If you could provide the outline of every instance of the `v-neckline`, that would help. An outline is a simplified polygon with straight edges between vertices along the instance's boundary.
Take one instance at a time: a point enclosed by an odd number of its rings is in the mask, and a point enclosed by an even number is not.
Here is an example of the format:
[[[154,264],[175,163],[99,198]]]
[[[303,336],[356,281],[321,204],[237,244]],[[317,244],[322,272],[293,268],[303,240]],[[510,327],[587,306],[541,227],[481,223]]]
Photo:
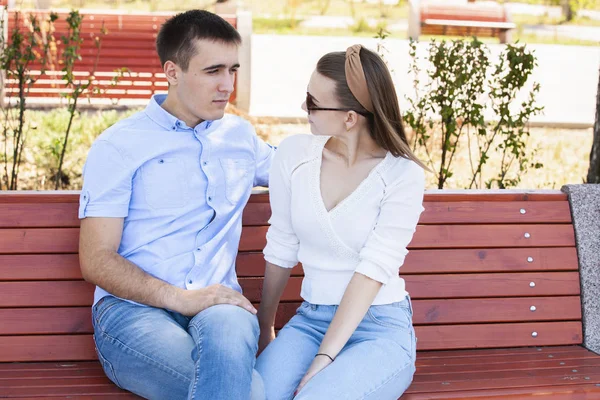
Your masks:
[[[316,190],[319,200],[320,205],[325,212],[330,217],[335,214],[353,199],[365,190],[373,179],[373,175],[375,175],[384,164],[388,158],[390,154],[388,151],[385,156],[385,157],[372,168],[364,179],[345,197],[333,207],[328,210],[324,201],[321,188],[321,173],[323,157],[323,152],[326,144],[331,137],[332,136],[324,136],[319,146],[316,147],[317,154],[316,173]]]

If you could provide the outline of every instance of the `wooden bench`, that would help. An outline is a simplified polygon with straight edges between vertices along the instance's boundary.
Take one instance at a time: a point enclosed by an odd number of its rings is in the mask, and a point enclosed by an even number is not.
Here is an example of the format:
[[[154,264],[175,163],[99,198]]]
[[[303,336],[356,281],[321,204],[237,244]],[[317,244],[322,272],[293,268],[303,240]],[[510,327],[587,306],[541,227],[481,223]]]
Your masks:
[[[467,36],[488,37],[498,37],[501,43],[511,42],[510,31],[517,26],[511,21],[509,13],[505,6],[492,1],[478,2],[456,2],[440,1],[412,0],[409,22],[409,37],[416,40],[421,35]]]
[[[566,195],[559,192],[439,192],[426,193],[425,209],[405,263],[401,270],[414,304],[414,322],[418,338],[417,372],[413,383],[401,400],[440,399],[519,399],[535,395],[540,399],[600,399],[600,357],[582,347],[580,281],[571,215]],[[136,398],[110,383],[97,362],[93,344],[90,311],[93,287],[81,279],[78,261],[78,195],[74,193],[5,193],[0,193],[0,398]],[[270,211],[267,194],[253,194],[244,212],[244,226],[238,259],[238,275],[246,296],[255,304],[259,303],[264,265],[262,254]],[[301,267],[296,267],[284,294],[276,322],[278,329],[292,316],[300,302]]]
[[[80,50],[81,60],[76,62],[75,76],[86,83],[95,68],[93,87],[97,90],[90,95],[95,101],[102,100],[115,104],[122,100],[136,101],[146,103],[148,98],[157,93],[166,93],[168,86],[155,47],[155,41],[161,25],[175,13],[149,13],[141,14],[118,12],[95,13],[82,11],[81,35],[83,42]],[[68,91],[63,80],[62,64],[58,63],[37,80],[29,91],[28,102],[40,102],[49,99],[57,100]],[[241,13],[237,15],[222,15],[226,20],[239,30],[246,44],[241,47],[240,55],[244,64],[249,66],[249,39],[251,28],[245,20],[249,14]],[[57,12],[59,18],[55,23],[55,36],[57,40],[57,56],[60,58],[65,46],[60,39],[62,35],[66,35],[68,27],[66,20],[68,12]],[[9,35],[18,22],[23,32],[27,32],[27,19],[32,10],[23,10],[19,12],[19,20],[14,19],[18,11],[10,10],[7,17]],[[5,97],[15,97],[18,93],[18,86],[16,80],[8,80],[5,85]],[[101,37],[101,46],[99,59],[94,37]],[[41,67],[39,63],[31,66],[34,75],[39,76]],[[41,22],[47,19],[47,13],[35,12]],[[249,78],[243,75],[241,84],[249,86]],[[100,35],[102,25],[108,31],[105,36]],[[236,91],[230,99],[233,104],[236,100]],[[249,96],[244,92],[242,100],[248,102],[245,97]],[[243,20],[240,24],[240,14]],[[240,84],[238,79],[236,89]]]

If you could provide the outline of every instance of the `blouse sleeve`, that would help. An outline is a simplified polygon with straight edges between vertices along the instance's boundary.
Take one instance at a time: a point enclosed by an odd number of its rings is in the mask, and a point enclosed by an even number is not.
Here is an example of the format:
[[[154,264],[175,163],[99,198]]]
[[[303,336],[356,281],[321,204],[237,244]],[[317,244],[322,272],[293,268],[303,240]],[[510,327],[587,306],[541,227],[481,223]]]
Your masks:
[[[360,261],[355,271],[384,284],[388,283],[391,278],[399,273],[399,268],[403,265],[405,257],[408,252],[407,247],[413,237],[420,215],[424,209],[422,205],[424,193],[424,170],[412,162],[410,170],[391,185],[386,187],[377,221],[365,244],[360,252]]]
[[[291,218],[291,169],[292,160],[291,158],[293,149],[292,144],[289,139],[294,140],[290,137],[281,143],[275,153],[269,176],[269,195],[272,215],[269,221],[270,225],[266,236],[267,240],[267,244],[263,252],[265,260],[271,263],[284,268],[293,268],[298,262],[298,257],[299,241],[293,229]]]

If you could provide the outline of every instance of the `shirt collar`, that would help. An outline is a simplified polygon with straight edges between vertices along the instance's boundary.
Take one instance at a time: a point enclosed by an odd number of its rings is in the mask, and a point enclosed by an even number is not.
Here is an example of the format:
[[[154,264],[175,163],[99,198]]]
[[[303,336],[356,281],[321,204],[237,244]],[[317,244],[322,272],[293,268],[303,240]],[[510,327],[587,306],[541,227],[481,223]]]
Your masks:
[[[161,105],[165,100],[167,96],[166,94],[154,94],[145,109],[145,113],[149,118],[162,127],[167,130],[173,131],[184,130],[188,128],[185,122],[179,119],[165,110]],[[213,121],[203,121],[194,128],[195,131],[199,133],[204,131],[212,125]]]

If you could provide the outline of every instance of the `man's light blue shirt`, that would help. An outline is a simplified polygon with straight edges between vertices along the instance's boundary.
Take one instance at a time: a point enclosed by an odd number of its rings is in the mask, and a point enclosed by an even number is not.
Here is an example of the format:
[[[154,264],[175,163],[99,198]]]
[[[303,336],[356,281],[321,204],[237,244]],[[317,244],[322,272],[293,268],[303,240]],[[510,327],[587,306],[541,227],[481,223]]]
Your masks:
[[[144,110],[115,124],[99,136],[90,149],[83,173],[84,181],[80,199],[79,218],[94,217],[111,217],[124,218],[123,234],[118,253],[151,275],[178,287],[188,289],[197,289],[218,283],[241,292],[236,276],[235,265],[242,225],[242,212],[254,186],[268,186],[268,174],[275,149],[257,137],[253,127],[246,121],[230,114],[219,120],[203,122],[192,128],[160,107],[167,95],[155,95]],[[109,293],[97,286],[93,304]]]

